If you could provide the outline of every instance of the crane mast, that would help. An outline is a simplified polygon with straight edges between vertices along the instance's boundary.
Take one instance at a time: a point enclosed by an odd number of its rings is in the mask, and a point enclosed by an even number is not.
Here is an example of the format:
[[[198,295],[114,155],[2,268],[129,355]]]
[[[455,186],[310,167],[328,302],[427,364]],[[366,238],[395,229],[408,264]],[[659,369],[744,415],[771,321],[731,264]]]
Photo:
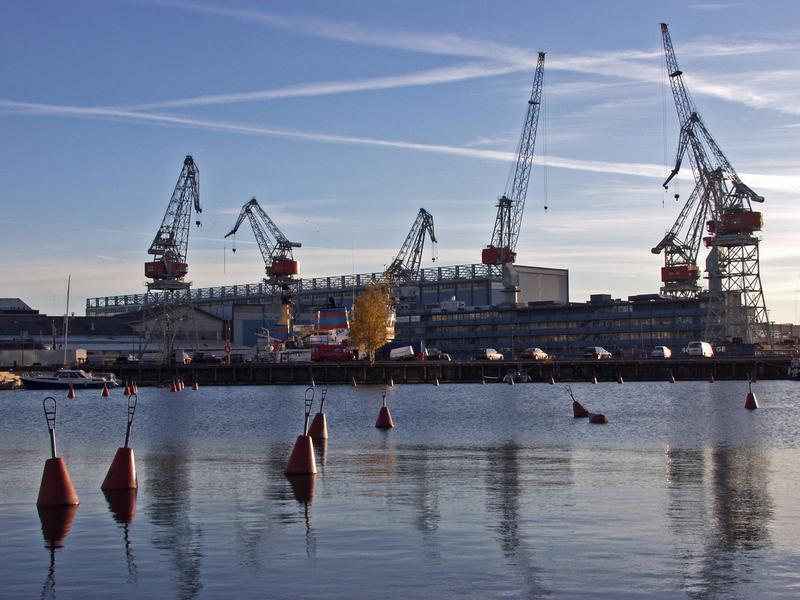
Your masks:
[[[497,213],[490,244],[482,250],[482,263],[487,264],[498,264],[514,263],[516,256],[515,250],[518,240],[531,172],[541,101],[545,52],[539,52],[534,78],[525,121],[517,149],[517,158],[512,177],[504,193],[497,202]]]
[[[423,208],[420,208],[417,216],[400,250],[395,258],[383,274],[394,283],[409,283],[418,279],[426,235],[430,237],[432,244],[437,242],[434,230],[434,223],[432,215]]]
[[[680,170],[683,157],[688,154],[695,181],[695,188],[670,232],[652,251],[665,250],[665,266],[662,270],[663,292],[672,295],[696,295],[700,292],[696,282],[698,271],[696,263],[704,221],[709,235],[702,239],[710,250],[706,265],[709,281],[709,305],[705,337],[718,343],[732,340],[749,343],[765,339],[768,335],[768,318],[760,280],[759,239],[755,234],[763,228],[762,213],[753,211],[751,203],[765,201],[742,181],[706,127],[690,97],[678,65],[667,24],[662,22],[661,29],[667,71],[681,127],[675,165],[663,185],[665,189]],[[695,216],[688,221],[690,212]]]
[[[192,206],[198,214],[202,212],[199,195],[199,171],[191,156],[187,154],[176,185],[160,227],[148,251],[156,259],[145,263],[145,276],[153,280],[147,284],[149,289],[165,290],[188,289],[189,285],[184,279],[188,272],[187,255]]]

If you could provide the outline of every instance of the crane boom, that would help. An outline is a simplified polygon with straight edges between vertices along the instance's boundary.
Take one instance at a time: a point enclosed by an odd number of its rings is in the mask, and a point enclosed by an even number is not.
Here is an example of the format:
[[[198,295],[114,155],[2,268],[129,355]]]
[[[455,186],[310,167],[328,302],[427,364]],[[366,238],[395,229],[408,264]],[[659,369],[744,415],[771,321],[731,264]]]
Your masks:
[[[282,280],[299,273],[298,264],[293,258],[292,249],[302,247],[302,243],[290,242],[258,203],[255,197],[243,205],[235,225],[225,236],[226,238],[235,234],[246,217],[250,223],[258,246],[265,264],[265,271],[268,276],[268,280],[274,283],[282,283]]]
[[[423,208],[420,208],[417,216],[398,254],[384,273],[386,277],[397,283],[406,283],[418,279],[426,234],[430,237],[432,244],[437,242],[434,229],[434,223],[432,215]]]
[[[517,148],[517,158],[511,178],[502,197],[497,202],[497,213],[490,244],[482,252],[482,263],[487,264],[495,264],[514,263],[516,256],[515,249],[518,241],[530,177],[533,159],[541,102],[545,53],[539,52],[534,78],[525,121]]]
[[[192,206],[198,214],[202,212],[199,195],[199,171],[191,155],[187,155],[176,185],[159,229],[148,251],[156,260],[145,263],[145,276],[154,280],[149,286],[154,289],[166,289],[184,286],[183,278],[188,272],[187,255]]]

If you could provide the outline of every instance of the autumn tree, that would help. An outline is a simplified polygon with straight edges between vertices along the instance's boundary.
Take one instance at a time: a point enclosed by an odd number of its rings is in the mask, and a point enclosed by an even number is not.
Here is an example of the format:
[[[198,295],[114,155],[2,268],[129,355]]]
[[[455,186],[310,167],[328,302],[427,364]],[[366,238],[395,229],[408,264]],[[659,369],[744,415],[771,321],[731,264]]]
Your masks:
[[[386,290],[375,281],[371,281],[355,300],[353,315],[350,325],[350,340],[359,350],[368,354],[370,362],[374,362],[375,352],[389,340],[389,330],[391,314],[391,303],[389,295]]]

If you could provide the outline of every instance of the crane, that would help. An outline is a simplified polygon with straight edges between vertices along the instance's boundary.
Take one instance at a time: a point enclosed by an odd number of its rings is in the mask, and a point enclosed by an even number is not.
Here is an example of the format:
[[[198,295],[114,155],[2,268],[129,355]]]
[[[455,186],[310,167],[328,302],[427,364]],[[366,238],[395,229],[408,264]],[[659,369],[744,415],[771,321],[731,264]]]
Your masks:
[[[298,262],[293,259],[292,249],[302,247],[301,243],[289,241],[261,207],[255,197],[243,205],[235,225],[225,236],[226,238],[235,234],[246,216],[249,220],[265,265],[266,281],[281,288],[282,292],[282,303],[286,304],[290,303],[290,284],[294,276],[300,272]]]
[[[437,243],[434,228],[433,216],[423,208],[420,208],[417,216],[398,254],[383,274],[387,279],[391,279],[393,283],[408,283],[418,279],[425,240],[427,234],[432,243]]]
[[[670,233],[653,251],[661,247],[667,250],[662,276],[665,287],[678,293],[692,287],[692,278],[697,271],[696,260],[704,220],[709,234],[703,240],[710,249],[707,267],[709,278],[709,308],[706,336],[713,341],[723,341],[727,338],[749,342],[765,337],[768,318],[760,279],[759,240],[755,233],[764,227],[761,213],[752,210],[752,202],[760,203],[765,200],[742,181],[706,127],[689,94],[678,65],[667,24],[662,22],[661,29],[668,76],[681,128],[675,165],[662,186],[666,189],[680,170],[683,157],[688,154],[695,181],[695,188]],[[695,214],[683,236],[679,235],[692,209]]]
[[[145,276],[154,281],[148,283],[148,288],[164,290],[187,289],[190,284],[183,279],[188,272],[187,255],[192,206],[198,214],[202,212],[199,195],[199,171],[191,155],[187,155],[176,185],[159,229],[148,251],[156,259],[145,263]],[[195,225],[200,226],[199,219]]]
[[[499,264],[514,263],[516,256],[515,250],[519,235],[532,165],[541,101],[545,52],[539,52],[534,78],[525,121],[517,149],[517,158],[513,172],[513,178],[509,176],[509,182],[504,193],[497,202],[497,213],[490,244],[482,250],[482,264]]]

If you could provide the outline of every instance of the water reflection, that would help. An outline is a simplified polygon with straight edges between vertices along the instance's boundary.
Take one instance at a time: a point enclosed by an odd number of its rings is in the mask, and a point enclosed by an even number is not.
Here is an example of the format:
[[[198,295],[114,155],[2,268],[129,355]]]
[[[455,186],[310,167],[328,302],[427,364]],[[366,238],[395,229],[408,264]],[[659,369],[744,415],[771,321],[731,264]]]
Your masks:
[[[182,445],[164,446],[162,454],[148,456],[148,475],[147,488],[152,499],[148,507],[148,515],[153,526],[153,545],[166,553],[173,565],[171,572],[176,578],[177,596],[182,599],[195,598],[203,588],[201,581],[201,561],[203,556],[201,549],[202,528],[189,518],[191,485],[188,468],[189,461],[186,450]]]
[[[751,581],[749,561],[754,555],[771,545],[769,528],[773,518],[773,501],[768,491],[769,454],[762,449],[750,447],[734,448],[724,446],[705,451],[668,448],[666,452],[666,473],[669,492],[668,514],[677,540],[685,591],[695,598],[730,592],[736,585]]]
[[[128,583],[135,585],[137,583],[138,571],[134,558],[132,545],[130,539],[129,528],[135,517],[136,507],[137,489],[128,489],[126,490],[113,490],[103,491],[111,512],[116,522],[120,524],[122,528],[128,575]]]
[[[48,572],[41,593],[41,599],[54,599],[56,595],[56,551],[64,547],[64,541],[70,531],[78,506],[72,505],[66,507],[44,508],[37,508],[41,524],[42,532],[45,542],[45,546],[49,551],[49,559]]]
[[[523,541],[521,526],[526,520],[520,505],[521,495],[534,493],[541,487],[560,487],[572,484],[571,459],[561,448],[550,448],[542,451],[524,452],[516,443],[507,443],[502,446],[486,449],[486,498],[487,512],[496,516],[496,523],[489,526],[498,536],[501,549],[509,565],[515,569],[524,582],[526,598],[537,598],[548,596],[552,594],[542,581],[542,568],[536,564],[531,547]],[[521,472],[525,473],[529,486],[523,485]],[[519,455],[524,454],[524,459]]]

